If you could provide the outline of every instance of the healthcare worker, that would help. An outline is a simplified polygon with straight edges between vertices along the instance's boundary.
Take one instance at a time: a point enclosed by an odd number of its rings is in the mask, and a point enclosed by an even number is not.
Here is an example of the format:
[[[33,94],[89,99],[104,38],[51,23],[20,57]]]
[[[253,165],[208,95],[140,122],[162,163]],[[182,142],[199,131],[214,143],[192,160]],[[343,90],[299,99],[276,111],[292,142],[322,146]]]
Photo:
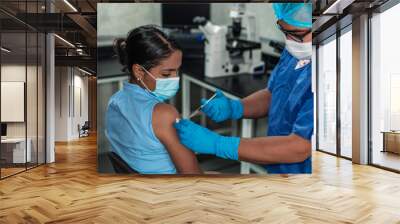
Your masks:
[[[244,138],[222,136],[186,119],[181,120],[175,124],[181,142],[190,149],[198,153],[213,154],[219,157],[262,164],[269,173],[287,174],[292,173],[311,173],[311,138],[313,131],[313,94],[311,88],[311,62],[312,48],[311,44],[312,36],[311,32],[312,22],[312,5],[308,3],[278,3],[272,5],[278,20],[276,24],[285,35],[286,48],[281,55],[280,60],[271,75],[267,88],[254,93],[247,97],[240,100],[233,100],[226,97],[218,90],[217,97],[204,106],[202,111],[215,122],[220,122],[228,119],[253,118],[259,118],[268,116],[268,132],[266,137]],[[201,103],[205,103],[204,98]]]

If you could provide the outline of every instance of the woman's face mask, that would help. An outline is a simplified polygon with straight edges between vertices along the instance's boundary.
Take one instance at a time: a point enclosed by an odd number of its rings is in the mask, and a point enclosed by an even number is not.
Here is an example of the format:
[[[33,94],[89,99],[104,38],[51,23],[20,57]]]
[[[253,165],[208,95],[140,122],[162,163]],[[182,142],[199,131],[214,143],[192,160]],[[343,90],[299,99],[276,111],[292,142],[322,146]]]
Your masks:
[[[156,81],[156,86],[154,90],[155,91],[151,91],[143,81],[144,80],[140,80],[144,87],[160,101],[162,101],[162,102],[175,96],[179,89],[179,83],[180,79],[179,77],[167,78],[157,78],[148,71],[142,66],[140,67],[150,76]]]

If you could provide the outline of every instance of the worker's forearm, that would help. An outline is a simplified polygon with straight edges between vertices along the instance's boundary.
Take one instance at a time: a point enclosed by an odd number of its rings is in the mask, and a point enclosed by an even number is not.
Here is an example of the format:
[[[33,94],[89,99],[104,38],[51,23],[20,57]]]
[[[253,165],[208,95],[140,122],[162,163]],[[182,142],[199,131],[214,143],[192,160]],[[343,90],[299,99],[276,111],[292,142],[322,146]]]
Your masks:
[[[264,89],[256,92],[245,98],[241,100],[241,101],[243,105],[243,118],[258,118],[265,117],[269,111],[269,107],[271,99],[271,94],[268,90]]]
[[[297,135],[293,134],[288,136],[282,136],[262,137],[247,139],[243,138],[240,142],[239,149],[239,160],[244,161],[263,164],[286,163],[292,163],[301,162],[307,159],[311,154],[311,142]]]

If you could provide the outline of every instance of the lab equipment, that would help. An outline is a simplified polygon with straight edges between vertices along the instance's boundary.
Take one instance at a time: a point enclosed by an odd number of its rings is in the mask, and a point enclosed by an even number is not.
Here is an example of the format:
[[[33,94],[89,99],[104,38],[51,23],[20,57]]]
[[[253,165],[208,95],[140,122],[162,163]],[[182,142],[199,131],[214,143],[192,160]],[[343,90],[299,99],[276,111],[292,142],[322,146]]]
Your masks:
[[[217,90],[216,94],[216,98],[211,102],[207,104],[202,104],[207,100],[203,99],[201,104],[205,105],[202,109],[203,112],[210,118],[215,122],[220,122],[229,119],[236,119],[234,120],[241,118],[243,115],[243,106],[240,100],[236,100],[227,98],[220,90]]]
[[[252,41],[257,41],[256,22],[256,17],[253,13],[246,10],[246,4],[244,3],[235,3],[232,7],[229,15],[232,20],[232,35],[236,37],[242,37],[247,40]],[[244,24],[243,28],[242,24]]]
[[[174,124],[180,139],[181,143],[192,150],[198,153],[208,154],[212,154],[222,158],[234,160],[238,160],[238,150],[240,142],[240,137],[230,137],[222,136],[214,132],[191,121],[186,119],[182,119],[177,123]]]
[[[235,3],[230,12],[230,17],[232,20],[232,24],[230,27],[230,32],[228,32],[226,49],[228,50],[231,62],[233,66],[231,70],[235,73],[240,72],[256,74],[263,74],[265,70],[265,66],[261,59],[261,45],[257,39],[256,24],[256,18],[254,14],[246,9],[246,4],[242,3]]]
[[[201,106],[196,109],[196,110],[189,115],[189,119],[190,119],[198,114],[205,105],[206,105],[217,96],[217,93],[215,93],[212,97],[205,101],[201,103]]]
[[[282,20],[291,25],[294,26],[302,28],[312,28],[312,3],[274,3],[273,6],[274,11],[276,16],[278,20]]]
[[[195,23],[199,24],[199,28],[203,33],[206,39],[205,46],[205,77],[218,77],[243,73],[256,74],[262,74],[265,70],[265,66],[261,59],[261,45],[257,40],[257,35],[254,15],[247,11],[244,4],[240,4],[233,7],[230,13],[230,17],[232,20],[232,26],[215,25],[203,18],[197,16],[194,20]]]

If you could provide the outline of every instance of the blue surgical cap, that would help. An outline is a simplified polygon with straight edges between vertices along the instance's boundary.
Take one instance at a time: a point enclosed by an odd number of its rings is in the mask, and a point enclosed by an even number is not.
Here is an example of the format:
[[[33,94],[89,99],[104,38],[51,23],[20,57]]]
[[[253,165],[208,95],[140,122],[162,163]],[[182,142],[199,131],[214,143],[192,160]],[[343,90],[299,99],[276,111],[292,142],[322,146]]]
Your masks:
[[[310,3],[274,3],[273,6],[274,11],[276,16],[278,20],[282,20],[290,25],[302,28],[311,28],[312,26],[312,4]]]

